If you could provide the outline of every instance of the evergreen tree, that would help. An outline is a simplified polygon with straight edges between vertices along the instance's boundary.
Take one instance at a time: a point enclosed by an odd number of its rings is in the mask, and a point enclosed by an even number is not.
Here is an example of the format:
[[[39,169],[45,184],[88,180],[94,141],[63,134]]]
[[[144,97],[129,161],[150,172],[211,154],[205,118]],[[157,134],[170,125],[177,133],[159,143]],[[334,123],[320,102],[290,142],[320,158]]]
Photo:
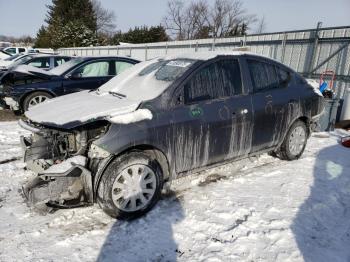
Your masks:
[[[37,35],[36,46],[58,48],[62,47],[81,46],[89,46],[97,43],[96,35],[97,25],[96,18],[91,0],[52,0],[52,4],[47,6],[48,10],[47,16],[45,20],[47,27],[41,27]]]
[[[35,47],[39,48],[43,48],[50,47],[51,45],[50,38],[48,34],[47,29],[45,26],[41,26],[41,27],[38,32],[36,38],[34,45]]]
[[[115,44],[119,44],[120,42],[133,43],[133,44],[142,43],[161,42],[170,40],[169,39],[169,38],[164,27],[162,26],[152,26],[150,27],[145,26],[141,27],[136,27],[133,29],[129,29],[129,31],[125,33],[123,33],[120,31],[115,34],[112,42]]]

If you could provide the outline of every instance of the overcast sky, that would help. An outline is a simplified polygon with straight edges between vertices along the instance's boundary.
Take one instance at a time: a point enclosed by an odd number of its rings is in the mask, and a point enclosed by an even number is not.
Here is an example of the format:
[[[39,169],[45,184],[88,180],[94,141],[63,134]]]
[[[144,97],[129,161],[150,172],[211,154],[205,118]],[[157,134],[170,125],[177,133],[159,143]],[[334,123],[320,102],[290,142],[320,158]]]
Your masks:
[[[255,14],[259,17],[265,16],[267,33],[268,32],[314,28],[319,20],[323,22],[323,27],[330,26],[337,26],[350,25],[350,0],[247,0],[243,0],[244,7],[250,14]],[[0,0],[0,35],[17,36],[28,35],[35,36],[38,29],[43,24],[47,9],[45,5],[51,3],[51,0]],[[167,0],[100,0],[103,6],[115,12],[117,17],[117,28],[125,31],[132,27],[140,25],[156,25],[160,24],[166,12]],[[216,0],[209,0],[207,1],[212,3]]]

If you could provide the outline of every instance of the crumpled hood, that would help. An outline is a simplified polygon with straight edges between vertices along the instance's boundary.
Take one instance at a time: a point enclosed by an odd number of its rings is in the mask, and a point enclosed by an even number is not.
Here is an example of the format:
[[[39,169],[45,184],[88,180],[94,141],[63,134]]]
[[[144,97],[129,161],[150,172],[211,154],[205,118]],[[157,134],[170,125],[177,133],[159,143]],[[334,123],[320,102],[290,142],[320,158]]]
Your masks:
[[[79,126],[86,123],[100,119],[109,119],[109,118],[133,112],[139,107],[141,101],[135,101],[124,98],[119,98],[107,93],[99,94],[96,92],[84,91],[82,92],[74,93],[49,100],[41,104],[39,104],[29,109],[25,114],[27,118],[34,122],[46,125],[69,129]]]
[[[27,65],[19,65],[19,66],[12,68],[11,71],[12,73],[17,74],[15,73],[26,75],[36,76],[49,79],[50,78],[57,75],[52,74],[50,71],[47,71],[39,68]]]

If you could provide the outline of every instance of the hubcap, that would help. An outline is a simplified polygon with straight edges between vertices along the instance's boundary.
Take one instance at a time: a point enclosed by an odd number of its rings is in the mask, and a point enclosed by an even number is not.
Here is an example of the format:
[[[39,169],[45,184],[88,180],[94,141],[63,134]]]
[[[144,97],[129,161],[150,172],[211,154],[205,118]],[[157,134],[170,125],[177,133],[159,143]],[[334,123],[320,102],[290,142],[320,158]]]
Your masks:
[[[40,96],[36,96],[32,98],[29,102],[29,108],[36,105],[41,103],[49,99],[49,98],[45,96],[39,95]]]
[[[151,200],[156,190],[156,176],[153,170],[146,165],[141,164],[137,164],[128,167],[121,171],[118,175],[113,184],[112,191],[112,199],[117,208],[123,211],[131,212],[133,211],[137,211],[145,207]]]
[[[300,126],[297,126],[291,133],[289,139],[289,152],[296,156],[302,152],[306,139],[306,133],[304,129]]]

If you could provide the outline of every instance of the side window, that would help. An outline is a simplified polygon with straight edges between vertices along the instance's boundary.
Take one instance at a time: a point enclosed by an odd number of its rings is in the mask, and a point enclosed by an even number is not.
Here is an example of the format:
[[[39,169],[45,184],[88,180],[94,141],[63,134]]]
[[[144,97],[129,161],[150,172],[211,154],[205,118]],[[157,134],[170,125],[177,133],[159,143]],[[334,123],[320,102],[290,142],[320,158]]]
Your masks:
[[[108,76],[109,74],[109,63],[106,61],[101,61],[97,62],[93,62],[83,66],[77,69],[74,73],[75,74],[80,74],[82,78],[83,77],[99,77]]]
[[[63,64],[64,63],[70,60],[68,59],[70,58],[62,57],[55,57],[54,60],[54,66],[56,67]]]
[[[278,79],[276,71],[275,66],[270,64],[248,59],[247,61],[248,63],[251,78],[253,85],[254,91],[256,92],[265,90],[278,87],[279,83],[279,79]]]
[[[185,103],[190,103],[197,102],[205,100],[214,99],[233,96],[234,95],[242,94],[242,87],[240,69],[239,65],[238,60],[232,59],[227,59],[216,62],[204,67],[194,74],[189,81],[185,84],[184,89]]]
[[[128,62],[122,61],[115,61],[116,74],[120,74],[121,73],[125,70],[133,66],[134,65]]]
[[[46,69],[50,67],[50,59],[49,57],[45,57],[43,58],[36,58],[29,62],[28,65],[40,68]]]
[[[11,54],[16,54],[16,49],[14,48],[9,48],[5,50],[7,52]]]
[[[18,51],[19,49],[19,53],[22,53],[27,51],[23,48],[19,48]]]
[[[290,72],[283,69],[279,67],[275,68],[277,69],[277,73],[279,78],[279,82],[282,87],[287,87],[289,84],[291,80],[291,74]]]

